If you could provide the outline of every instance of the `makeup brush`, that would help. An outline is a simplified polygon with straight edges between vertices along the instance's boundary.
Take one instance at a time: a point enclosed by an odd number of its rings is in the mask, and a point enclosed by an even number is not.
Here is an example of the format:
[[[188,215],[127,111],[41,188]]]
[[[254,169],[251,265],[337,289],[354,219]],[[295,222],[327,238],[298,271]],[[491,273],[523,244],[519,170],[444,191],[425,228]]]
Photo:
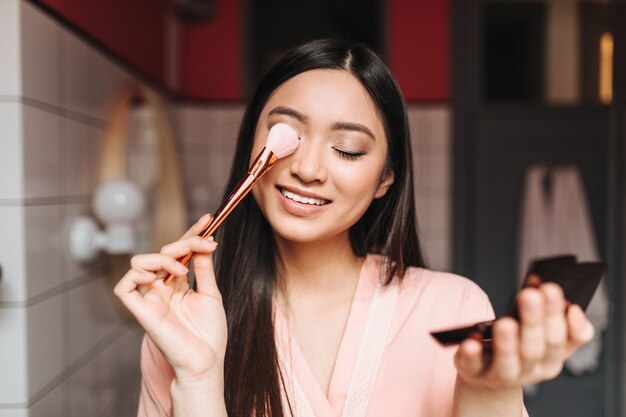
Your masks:
[[[213,234],[217,228],[248,193],[260,178],[280,159],[290,155],[295,151],[299,143],[299,139],[295,130],[285,123],[278,123],[271,128],[268,135],[266,144],[252,164],[248,171],[248,175],[240,181],[198,235],[205,239],[209,238]],[[189,253],[177,260],[186,266],[193,254]],[[171,274],[163,282],[167,285],[175,276]]]

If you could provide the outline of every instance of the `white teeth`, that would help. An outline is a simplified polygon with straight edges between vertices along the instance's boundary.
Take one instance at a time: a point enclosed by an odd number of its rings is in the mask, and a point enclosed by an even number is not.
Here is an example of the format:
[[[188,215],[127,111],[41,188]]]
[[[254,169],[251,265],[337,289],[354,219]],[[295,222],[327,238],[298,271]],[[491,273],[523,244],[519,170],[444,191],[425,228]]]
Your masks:
[[[286,197],[297,202],[299,202],[303,204],[316,205],[320,206],[326,204],[325,200],[318,199],[305,197],[298,195],[284,189],[282,189],[282,194]]]

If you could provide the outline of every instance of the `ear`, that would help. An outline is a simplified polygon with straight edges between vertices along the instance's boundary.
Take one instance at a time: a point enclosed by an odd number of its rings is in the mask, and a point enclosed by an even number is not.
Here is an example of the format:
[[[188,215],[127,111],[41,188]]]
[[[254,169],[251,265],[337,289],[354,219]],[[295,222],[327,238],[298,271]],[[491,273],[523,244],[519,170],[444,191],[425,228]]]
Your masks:
[[[380,183],[378,188],[374,196],[375,199],[380,198],[384,196],[394,181],[394,172],[391,170],[389,170],[384,177]]]

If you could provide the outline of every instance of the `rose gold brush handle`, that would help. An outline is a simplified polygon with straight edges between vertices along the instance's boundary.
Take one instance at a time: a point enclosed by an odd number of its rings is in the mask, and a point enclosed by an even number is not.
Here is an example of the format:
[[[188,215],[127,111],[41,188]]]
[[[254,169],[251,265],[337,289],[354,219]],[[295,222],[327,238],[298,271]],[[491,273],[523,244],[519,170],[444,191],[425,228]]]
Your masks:
[[[273,153],[266,148],[264,148],[255,161],[247,176],[238,183],[231,193],[198,235],[207,240],[215,231],[232,211],[248,193],[254,185],[275,163],[278,159]],[[193,251],[176,260],[182,264],[187,265],[193,255]],[[166,286],[175,276],[171,274],[163,281]]]

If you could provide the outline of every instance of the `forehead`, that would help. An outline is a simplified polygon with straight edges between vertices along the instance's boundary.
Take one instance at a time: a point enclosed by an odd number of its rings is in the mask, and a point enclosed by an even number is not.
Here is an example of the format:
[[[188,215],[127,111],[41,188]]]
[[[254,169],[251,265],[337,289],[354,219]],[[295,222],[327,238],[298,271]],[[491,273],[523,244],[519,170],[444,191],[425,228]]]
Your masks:
[[[289,106],[319,122],[334,122],[339,121],[361,123],[380,134],[383,132],[381,119],[374,102],[365,88],[357,78],[346,70],[316,69],[301,73],[290,79],[277,88],[271,96],[263,109],[262,116],[267,116],[270,110],[277,106]]]

